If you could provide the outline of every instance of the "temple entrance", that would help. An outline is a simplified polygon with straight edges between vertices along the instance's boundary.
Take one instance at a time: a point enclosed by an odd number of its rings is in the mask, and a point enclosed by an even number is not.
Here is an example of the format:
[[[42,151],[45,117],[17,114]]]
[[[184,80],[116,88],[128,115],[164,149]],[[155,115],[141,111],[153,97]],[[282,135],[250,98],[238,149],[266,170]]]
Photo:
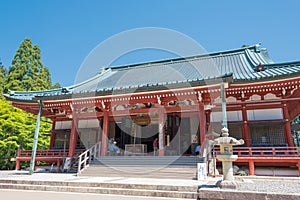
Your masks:
[[[120,155],[125,155],[128,148],[142,148],[137,155],[153,155],[154,148],[153,143],[156,138],[159,140],[159,122],[158,117],[151,117],[151,119],[144,116],[132,116],[130,117],[123,117],[118,118],[118,121],[110,121],[108,127],[108,140],[112,139],[115,141],[117,146],[121,151]],[[165,156],[196,155],[196,147],[200,144],[199,129],[199,117],[191,116],[180,116],[175,113],[172,113],[165,116],[163,134],[163,138],[160,138],[164,145],[163,151]],[[102,140],[103,124],[102,119],[100,122],[96,119],[91,119],[87,120],[79,120],[77,131],[78,133],[78,138],[76,144],[76,149],[88,149],[96,143]],[[69,121],[63,122],[61,123],[65,126],[59,126],[57,130],[53,130],[55,137],[54,144],[50,147],[53,149],[63,149],[68,150],[70,141],[70,134],[71,130]],[[157,145],[159,146],[159,141]]]
[[[197,154],[196,147],[200,144],[199,129],[199,117],[181,117],[174,115],[168,115],[165,122],[164,127],[164,150],[166,156],[173,156],[184,155],[188,156]],[[154,138],[160,138],[158,133],[159,127],[158,120],[154,119],[150,123],[146,123],[144,118],[136,118],[132,119],[127,117],[123,117],[120,121],[116,122],[110,122],[114,124],[110,126],[109,139],[112,138],[117,142],[117,146],[124,152],[120,155],[125,155],[126,148],[133,145],[140,146],[146,150],[140,154],[149,155],[153,155],[154,148],[153,144]]]
[[[113,138],[114,138],[117,143],[118,147],[124,151],[129,145],[142,145],[145,149],[145,154],[151,154],[154,150],[153,146],[153,142],[155,138],[158,138],[158,125],[157,123],[145,125],[141,125],[133,123],[133,125],[131,121],[125,118],[120,122],[115,123],[115,134]]]

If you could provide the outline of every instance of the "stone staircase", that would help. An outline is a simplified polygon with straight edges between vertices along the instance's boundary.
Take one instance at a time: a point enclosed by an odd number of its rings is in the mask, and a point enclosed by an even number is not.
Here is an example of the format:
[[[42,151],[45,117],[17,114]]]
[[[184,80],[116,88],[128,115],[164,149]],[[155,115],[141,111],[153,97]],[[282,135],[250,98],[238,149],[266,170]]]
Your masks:
[[[191,166],[195,167],[198,163],[203,161],[203,157],[193,156],[107,156],[103,157],[99,157],[95,159],[97,160],[91,164],[93,164],[113,166],[121,166],[119,165],[126,166],[126,165],[130,166],[134,165],[139,166]]]
[[[121,195],[138,196],[165,197],[168,199],[176,199],[180,198],[191,199],[197,199],[198,196],[197,191],[197,186],[178,186],[168,185],[134,184],[108,183],[102,182],[85,182],[63,181],[29,180],[0,180],[0,189],[19,190],[30,190],[43,191],[66,192],[86,193],[93,194],[108,194]]]
[[[197,163],[204,161],[201,157],[193,156],[183,156],[179,157],[173,156],[166,156],[162,157],[158,156],[108,156],[106,157],[100,157],[94,160],[87,169],[83,171],[80,175],[82,176],[115,177],[121,177],[144,178],[156,178],[179,179],[186,179],[191,180],[196,178]]]

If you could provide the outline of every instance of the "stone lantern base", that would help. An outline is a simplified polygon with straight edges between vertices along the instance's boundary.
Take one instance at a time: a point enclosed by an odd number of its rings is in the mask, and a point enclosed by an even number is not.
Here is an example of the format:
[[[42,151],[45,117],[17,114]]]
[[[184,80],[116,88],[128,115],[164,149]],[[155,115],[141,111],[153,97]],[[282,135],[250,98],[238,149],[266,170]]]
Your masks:
[[[237,187],[237,185],[235,181],[234,181],[220,180],[222,181],[218,181],[216,184],[216,186],[222,189],[236,189]]]
[[[234,182],[233,169],[232,162],[238,159],[237,155],[218,155],[217,158],[222,161],[223,175],[223,180],[218,182],[216,185],[216,186],[221,188],[224,189],[236,189],[237,187],[237,185],[235,181]]]

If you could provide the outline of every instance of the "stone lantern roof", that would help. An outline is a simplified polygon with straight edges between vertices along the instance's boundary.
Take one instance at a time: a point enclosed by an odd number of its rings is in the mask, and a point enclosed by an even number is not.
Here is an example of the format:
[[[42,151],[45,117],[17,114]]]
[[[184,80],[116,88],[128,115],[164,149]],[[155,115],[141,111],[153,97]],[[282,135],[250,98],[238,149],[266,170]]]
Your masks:
[[[221,133],[221,137],[214,139],[214,145],[232,144],[231,145],[233,146],[238,145],[242,145],[244,144],[244,140],[242,139],[238,140],[232,137],[229,137],[229,131],[226,127],[222,128]]]

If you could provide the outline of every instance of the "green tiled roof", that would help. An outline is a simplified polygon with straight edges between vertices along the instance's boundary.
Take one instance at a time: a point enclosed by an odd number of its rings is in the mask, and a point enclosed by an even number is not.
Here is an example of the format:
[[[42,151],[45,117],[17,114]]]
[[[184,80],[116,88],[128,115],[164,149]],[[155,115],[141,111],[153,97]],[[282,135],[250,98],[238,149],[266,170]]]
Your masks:
[[[300,62],[274,63],[269,56],[266,49],[257,44],[255,45],[238,49],[188,57],[151,62],[138,64],[103,68],[99,74],[82,83],[67,87],[53,90],[34,92],[22,92],[12,91],[9,95],[5,95],[8,100],[20,100],[24,101],[42,97],[55,97],[59,96],[63,99],[65,95],[72,95],[88,93],[104,93],[110,91],[119,91],[130,90],[133,92],[137,89],[153,88],[163,86],[167,87],[205,82],[225,76],[232,76],[234,84],[236,82],[240,83],[255,82],[271,79],[279,79],[288,75],[297,75],[300,71]]]

